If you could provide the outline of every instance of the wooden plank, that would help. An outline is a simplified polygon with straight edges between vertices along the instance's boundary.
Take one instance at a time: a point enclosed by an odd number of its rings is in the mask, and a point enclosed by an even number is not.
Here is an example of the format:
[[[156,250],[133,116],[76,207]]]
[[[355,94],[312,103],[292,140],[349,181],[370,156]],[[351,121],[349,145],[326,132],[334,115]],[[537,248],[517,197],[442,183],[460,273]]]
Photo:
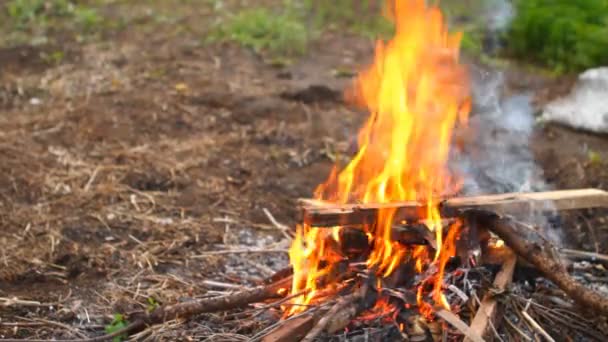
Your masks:
[[[438,201],[442,217],[455,217],[464,209],[477,209],[493,211],[500,214],[525,215],[541,212],[547,212],[589,208],[608,207],[608,192],[597,189],[579,189],[575,190],[566,190],[530,193],[514,193],[452,198]],[[300,203],[301,220],[312,226],[328,227],[342,225],[353,225],[371,223],[375,222],[378,210],[395,209],[395,221],[399,222],[403,220],[414,221],[421,219],[426,215],[426,204],[414,201],[379,204],[336,204],[307,199],[302,199]]]
[[[488,294],[485,295],[477,312],[471,324],[470,328],[476,336],[486,337],[490,330],[490,324],[494,324],[496,314],[498,310],[498,303],[493,295]],[[494,289],[500,291],[504,291],[509,285],[511,283],[517,259],[516,255],[512,251],[510,255],[505,261],[500,271],[495,278],[493,285]],[[472,340],[466,337],[465,342],[471,342]]]

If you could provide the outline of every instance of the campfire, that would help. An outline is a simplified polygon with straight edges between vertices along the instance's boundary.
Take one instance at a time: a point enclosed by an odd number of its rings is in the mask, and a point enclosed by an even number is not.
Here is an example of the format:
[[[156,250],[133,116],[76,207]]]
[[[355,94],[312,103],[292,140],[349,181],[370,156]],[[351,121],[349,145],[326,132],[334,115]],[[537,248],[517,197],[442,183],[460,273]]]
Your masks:
[[[394,206],[380,207],[368,221],[347,225],[313,227],[306,220],[298,228],[290,253],[293,275],[292,294],[301,293],[286,306],[286,317],[305,311],[308,306],[321,304],[339,293],[361,293],[360,297],[374,297],[369,308],[360,314],[360,320],[392,319],[400,326],[406,323],[395,320],[402,308],[416,309],[429,320],[437,309],[451,310],[443,286],[447,264],[455,254],[462,224],[459,220],[444,220],[439,211],[439,198],[457,194],[459,180],[446,168],[452,133],[457,124],[466,124],[470,106],[468,83],[464,67],[458,63],[460,35],[450,35],[438,7],[427,7],[424,1],[394,1],[389,9],[396,28],[395,37],[386,43],[378,42],[374,63],[358,77],[352,97],[369,112],[370,116],[358,135],[359,151],[345,167],[336,166],[327,181],[315,190],[317,206],[353,203],[380,205],[406,201],[417,201],[425,204],[424,209],[416,212],[413,219],[397,218]],[[412,243],[400,241],[395,224],[407,227],[415,226],[428,232],[419,233],[421,239]],[[393,302],[389,293],[397,286],[408,289],[400,295],[406,296],[411,292],[416,301]]]
[[[443,15],[438,7],[428,6],[424,0],[390,1],[387,11],[396,28],[394,37],[386,42],[377,42],[374,62],[359,75],[348,97],[370,114],[358,135],[358,151],[346,165],[336,165],[325,182],[316,188],[314,199],[300,200],[302,217],[289,251],[290,266],[270,278],[265,285],[226,296],[163,307],[137,318],[127,330],[134,331],[151,324],[198,313],[232,309],[254,303],[264,303],[262,309],[272,309],[278,321],[256,335],[253,340],[272,341],[312,341],[323,336],[352,333],[366,334],[373,328],[382,334],[377,340],[389,339],[482,341],[490,334],[496,335],[497,315],[500,305],[494,294],[507,291],[519,258],[519,267],[543,276],[562,290],[577,304],[604,315],[608,314],[608,299],[577,282],[567,271],[553,246],[537,228],[508,216],[528,217],[533,213],[608,206],[608,193],[592,189],[462,197],[461,176],[448,168],[449,151],[460,148],[452,133],[467,123],[471,103],[467,73],[459,58],[460,34],[449,34]],[[528,313],[528,304],[520,317],[541,336],[547,335]]]

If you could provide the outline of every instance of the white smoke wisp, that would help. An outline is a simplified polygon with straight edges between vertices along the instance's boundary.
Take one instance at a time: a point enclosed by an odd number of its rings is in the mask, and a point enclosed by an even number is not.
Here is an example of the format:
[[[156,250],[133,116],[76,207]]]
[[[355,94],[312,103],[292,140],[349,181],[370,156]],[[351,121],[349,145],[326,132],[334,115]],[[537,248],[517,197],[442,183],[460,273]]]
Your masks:
[[[471,66],[473,106],[469,124],[462,150],[452,153],[450,161],[451,168],[464,177],[463,191],[464,195],[497,194],[515,192],[525,192],[546,191],[552,189],[545,181],[542,168],[538,165],[530,148],[530,139],[533,133],[535,122],[533,108],[531,104],[531,94],[523,93],[503,97],[505,87],[503,73],[499,71],[489,71]],[[561,245],[561,231],[550,228],[549,221],[543,212],[519,213],[516,218],[542,228],[543,234],[556,244]]]
[[[486,3],[485,14],[486,19],[487,17],[487,26],[490,30],[495,31],[500,31],[506,29],[515,15],[515,11],[511,2],[507,0],[491,0]]]
[[[474,104],[469,124],[471,136],[467,141],[462,152],[453,154],[452,162],[465,178],[464,192],[469,194],[543,191],[549,188],[544,179],[542,170],[536,163],[534,156],[529,148],[535,122],[533,109],[530,103],[531,95],[524,93],[502,98],[501,94],[504,86],[502,72],[491,72],[472,68],[473,90]]]

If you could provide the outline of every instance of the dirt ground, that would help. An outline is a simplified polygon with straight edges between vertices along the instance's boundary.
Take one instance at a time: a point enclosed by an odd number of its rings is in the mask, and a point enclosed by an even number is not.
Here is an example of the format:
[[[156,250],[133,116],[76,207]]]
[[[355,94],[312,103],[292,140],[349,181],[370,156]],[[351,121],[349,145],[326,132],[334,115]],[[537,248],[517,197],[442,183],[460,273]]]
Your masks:
[[[341,93],[352,79],[333,77],[335,68],[357,68],[371,58],[374,42],[343,33],[327,33],[310,46],[306,55],[287,67],[274,67],[253,52],[231,44],[202,44],[200,36],[205,23],[198,10],[180,17],[179,25],[144,22],[84,44],[66,38],[60,45],[22,46],[0,49],[0,296],[0,321],[13,322],[19,317],[65,323],[68,328],[37,321],[19,326],[0,326],[0,338],[75,338],[80,332],[90,336],[102,334],[112,315],[147,308],[150,298],[159,303],[172,303],[186,297],[201,296],[210,290],[202,282],[209,279],[235,283],[254,283],[260,279],[244,279],[238,272],[233,274],[219,256],[199,257],[206,251],[226,243],[228,222],[234,227],[249,227],[279,244],[282,236],[263,211],[267,209],[278,221],[292,227],[296,225],[295,199],[310,196],[316,185],[325,179],[336,155],[349,154],[358,124],[366,117],[343,103]],[[538,128],[531,145],[548,179],[556,188],[598,187],[608,190],[608,174],[603,161],[608,160],[608,138],[551,125]],[[608,251],[605,213],[591,212],[570,215],[564,223],[571,246],[591,250]],[[542,102],[558,94],[569,80],[520,81],[516,87],[535,88]],[[165,327],[157,336],[175,339],[204,335],[195,321],[186,325]],[[43,53],[59,49],[66,55],[58,64],[42,60]],[[249,335],[255,327],[234,327],[229,333]],[[589,162],[588,151],[600,152],[600,162]],[[180,13],[189,13],[189,3],[180,1]],[[268,261],[261,269],[279,267]],[[73,328],[84,321],[87,328]]]

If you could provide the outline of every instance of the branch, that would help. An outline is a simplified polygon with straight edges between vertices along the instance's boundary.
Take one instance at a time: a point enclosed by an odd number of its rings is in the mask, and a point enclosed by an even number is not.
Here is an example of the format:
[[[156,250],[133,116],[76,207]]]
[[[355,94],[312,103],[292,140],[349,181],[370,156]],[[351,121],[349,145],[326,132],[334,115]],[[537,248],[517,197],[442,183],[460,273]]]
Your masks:
[[[556,249],[547,241],[542,241],[532,236],[533,231],[524,225],[508,218],[502,217],[490,212],[478,210],[469,210],[462,215],[470,222],[474,221],[481,226],[486,227],[493,232],[500,238],[521,257],[533,265],[542,273],[544,277],[550,280],[554,283],[577,303],[582,307],[591,309],[604,316],[608,316],[608,299],[600,294],[584,286],[578,282],[569,274],[565,268],[554,256],[553,251]]]

